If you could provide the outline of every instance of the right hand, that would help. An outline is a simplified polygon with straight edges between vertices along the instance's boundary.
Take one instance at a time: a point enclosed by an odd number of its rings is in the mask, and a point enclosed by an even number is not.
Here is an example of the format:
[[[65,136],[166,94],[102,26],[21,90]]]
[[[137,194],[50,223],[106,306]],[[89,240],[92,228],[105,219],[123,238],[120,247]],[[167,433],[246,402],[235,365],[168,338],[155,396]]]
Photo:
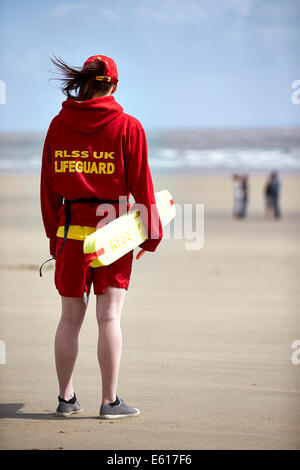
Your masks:
[[[136,259],[139,260],[146,252],[146,250],[142,249],[141,249],[136,256]]]

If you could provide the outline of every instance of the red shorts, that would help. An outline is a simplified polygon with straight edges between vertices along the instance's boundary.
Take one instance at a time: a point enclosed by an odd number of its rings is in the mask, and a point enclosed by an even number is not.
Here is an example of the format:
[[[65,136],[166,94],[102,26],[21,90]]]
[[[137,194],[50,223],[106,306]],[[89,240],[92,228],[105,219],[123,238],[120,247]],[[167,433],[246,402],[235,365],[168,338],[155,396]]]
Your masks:
[[[83,241],[70,239],[67,239],[61,253],[58,255],[61,246],[64,238],[57,237],[56,250],[55,254],[56,258],[55,265],[55,284],[60,295],[68,297],[82,297],[85,290],[85,283],[87,288],[87,295],[90,291],[92,282],[95,295],[103,294],[108,286],[128,289],[132,267],[133,255],[133,251],[128,253],[110,265],[106,266],[102,266],[95,268],[89,267],[84,274],[84,264]]]

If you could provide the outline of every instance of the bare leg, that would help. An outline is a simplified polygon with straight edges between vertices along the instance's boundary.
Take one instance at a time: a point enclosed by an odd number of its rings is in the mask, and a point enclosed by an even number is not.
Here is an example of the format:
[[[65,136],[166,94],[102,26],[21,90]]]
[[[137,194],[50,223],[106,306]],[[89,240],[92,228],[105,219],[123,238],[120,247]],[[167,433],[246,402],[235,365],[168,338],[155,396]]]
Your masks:
[[[102,403],[105,404],[115,401],[116,397],[117,386],[122,347],[122,334],[120,322],[122,309],[124,302],[126,290],[114,287],[107,287],[105,294],[97,295],[97,301],[96,312],[99,329],[98,346],[98,359],[100,367],[102,380]]]
[[[72,380],[72,376],[78,352],[78,337],[87,307],[82,298],[76,297],[67,297],[61,296],[62,304],[62,312],[60,321],[57,330],[55,338],[55,354],[56,368],[59,385],[59,394],[61,398],[68,400],[72,398],[74,394]]]

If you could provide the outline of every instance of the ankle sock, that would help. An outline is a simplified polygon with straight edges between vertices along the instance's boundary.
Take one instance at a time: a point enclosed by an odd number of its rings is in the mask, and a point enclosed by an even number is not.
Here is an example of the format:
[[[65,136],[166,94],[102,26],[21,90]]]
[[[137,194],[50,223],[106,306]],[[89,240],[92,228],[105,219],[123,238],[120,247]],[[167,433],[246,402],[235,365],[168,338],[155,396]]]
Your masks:
[[[119,400],[118,396],[116,396],[116,400],[113,402],[108,404],[111,406],[116,406],[120,404],[120,398]]]
[[[71,398],[71,399],[67,401],[68,400],[65,400],[59,396],[58,398],[59,402],[62,402],[70,404],[75,404],[76,400],[76,397],[75,392],[73,398]]]

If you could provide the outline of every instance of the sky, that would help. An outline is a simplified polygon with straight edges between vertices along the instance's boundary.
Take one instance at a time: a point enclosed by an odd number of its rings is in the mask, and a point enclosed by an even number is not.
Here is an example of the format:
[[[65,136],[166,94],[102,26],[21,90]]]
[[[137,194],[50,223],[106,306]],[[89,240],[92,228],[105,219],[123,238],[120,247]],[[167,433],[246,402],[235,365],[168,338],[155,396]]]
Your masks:
[[[54,53],[73,66],[81,66],[90,55],[101,54],[115,58],[119,72],[119,88],[115,97],[127,113],[137,117],[146,129],[212,128],[300,126],[300,105],[291,103],[292,82],[300,79],[300,0],[115,0],[111,2],[99,0],[39,1],[0,0],[0,78],[6,85],[6,104],[0,104],[0,130],[5,131],[45,131],[51,120],[59,111],[64,97],[57,82],[49,79],[55,75],[50,58]]]

